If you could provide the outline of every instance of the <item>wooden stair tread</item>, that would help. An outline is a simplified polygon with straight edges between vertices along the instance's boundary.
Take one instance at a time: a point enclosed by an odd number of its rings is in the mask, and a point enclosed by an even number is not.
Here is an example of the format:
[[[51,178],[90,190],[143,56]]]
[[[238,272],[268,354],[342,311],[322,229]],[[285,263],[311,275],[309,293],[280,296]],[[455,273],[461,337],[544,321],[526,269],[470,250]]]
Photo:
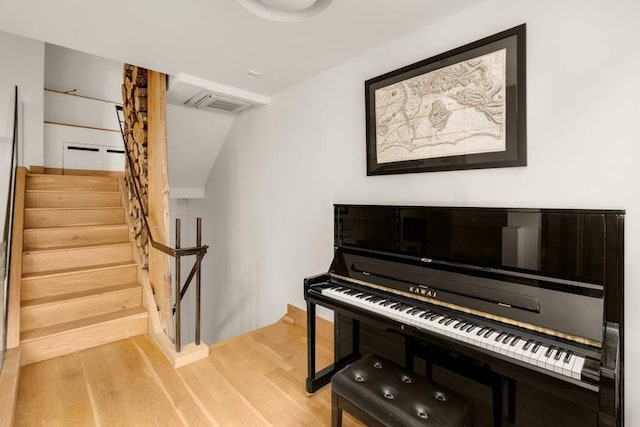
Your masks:
[[[141,286],[137,283],[129,283],[127,284],[106,286],[104,287],[58,295],[27,300],[22,300],[22,308],[27,309],[35,307],[40,307],[45,305],[54,304],[74,299],[80,299],[88,297],[99,296],[111,293],[115,293],[132,290]]]
[[[51,337],[58,335],[91,327],[97,324],[103,323],[107,323],[111,321],[127,317],[146,317],[148,314],[144,307],[137,307],[129,309],[110,313],[63,323],[35,329],[23,331],[21,333],[21,344],[32,342],[44,337]]]
[[[23,254],[29,254],[55,252],[71,251],[83,249],[95,249],[112,247],[121,246],[128,246],[132,244],[132,243],[128,241],[123,241],[125,242],[103,244],[93,245],[95,244],[85,245],[81,245],[65,246],[50,248],[36,248],[28,250],[23,251]]]
[[[99,194],[119,194],[122,192],[115,190],[111,191],[105,190],[94,190],[96,191],[88,190],[78,190],[74,191],[72,190],[42,189],[26,189],[26,193],[42,193],[46,194],[53,193],[72,193],[76,195],[80,193]]]
[[[67,230],[80,229],[113,229],[128,228],[128,224],[125,223],[121,224],[91,224],[69,225],[53,226],[51,227],[25,228],[24,233],[43,232],[50,230],[58,230],[63,229]]]
[[[118,191],[118,177],[94,176],[55,175],[39,174],[27,174],[26,179],[26,190],[50,190],[73,191]]]
[[[59,276],[61,275],[103,270],[123,267],[128,266],[137,266],[137,263],[133,261],[98,264],[90,266],[53,270],[31,273],[26,273],[22,275],[22,279],[39,278]]]
[[[89,207],[44,207],[34,208],[30,207],[25,209],[25,211],[31,211],[35,212],[40,211],[71,211],[84,210],[82,211],[91,210],[106,210],[121,209],[125,209],[121,206],[99,206],[95,207],[91,206]]]

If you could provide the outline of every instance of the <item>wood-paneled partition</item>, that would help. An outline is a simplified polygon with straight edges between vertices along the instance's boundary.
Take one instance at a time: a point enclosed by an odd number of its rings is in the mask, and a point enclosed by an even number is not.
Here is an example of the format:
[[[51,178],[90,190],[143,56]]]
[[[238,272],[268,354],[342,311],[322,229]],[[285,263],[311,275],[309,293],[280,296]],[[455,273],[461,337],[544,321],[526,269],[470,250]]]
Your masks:
[[[126,149],[133,165],[126,167],[125,180],[128,191],[128,213],[131,219],[132,228],[131,233],[135,244],[139,265],[149,271],[149,280],[151,284],[163,327],[169,338],[173,337],[170,260],[168,256],[152,248],[149,239],[149,230],[154,241],[164,245],[169,245],[169,195],[166,122],[166,75],[153,71],[131,65],[125,64],[123,73],[124,81],[122,88],[124,123],[124,136]],[[144,224],[144,213],[150,230]],[[141,200],[137,199],[135,185]]]

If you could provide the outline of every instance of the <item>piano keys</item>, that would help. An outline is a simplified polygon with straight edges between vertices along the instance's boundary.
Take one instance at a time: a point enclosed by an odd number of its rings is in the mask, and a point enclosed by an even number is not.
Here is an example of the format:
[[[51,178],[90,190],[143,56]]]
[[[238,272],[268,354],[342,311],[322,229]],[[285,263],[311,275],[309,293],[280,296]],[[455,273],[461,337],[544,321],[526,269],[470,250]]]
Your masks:
[[[506,356],[508,358],[546,370],[548,374],[557,374],[560,378],[564,377],[581,380],[585,357],[566,346],[561,347],[549,342],[542,342],[536,337],[502,326],[491,325],[480,321],[467,320],[459,315],[447,314],[438,310],[404,303],[394,298],[387,298],[341,286],[334,286],[322,289],[321,294],[396,320],[406,325],[412,325],[420,330],[444,336],[460,342]]]
[[[336,205],[335,210],[335,255],[328,273],[305,280],[309,334],[309,372],[306,391],[313,392],[328,382],[332,374],[358,356],[358,326],[361,322],[410,336],[455,354],[463,354],[483,363],[499,374],[568,396],[597,412],[600,425],[621,425],[623,378],[623,211],[369,206]],[[354,350],[342,359],[337,351],[334,364],[318,372],[315,368],[315,305],[321,305],[354,319]]]

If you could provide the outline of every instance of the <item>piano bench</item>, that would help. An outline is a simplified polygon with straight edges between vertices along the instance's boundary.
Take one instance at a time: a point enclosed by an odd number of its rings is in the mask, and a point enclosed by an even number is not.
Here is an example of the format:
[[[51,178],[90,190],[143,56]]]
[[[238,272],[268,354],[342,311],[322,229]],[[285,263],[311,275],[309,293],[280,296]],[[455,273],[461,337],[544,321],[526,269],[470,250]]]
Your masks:
[[[394,363],[375,355],[369,355],[346,367],[331,378],[332,395],[332,427],[342,426],[342,411],[345,410],[368,426],[422,426],[426,425],[434,427],[464,427],[472,425],[471,414],[471,405],[458,395],[409,372]]]

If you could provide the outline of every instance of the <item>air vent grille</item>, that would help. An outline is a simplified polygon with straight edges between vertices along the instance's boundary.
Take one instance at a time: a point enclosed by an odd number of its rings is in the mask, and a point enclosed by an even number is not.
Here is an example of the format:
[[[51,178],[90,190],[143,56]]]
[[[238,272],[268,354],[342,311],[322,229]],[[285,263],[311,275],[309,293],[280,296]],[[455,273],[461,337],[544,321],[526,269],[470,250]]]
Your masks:
[[[220,109],[225,111],[234,112],[245,108],[249,105],[235,101],[230,101],[217,98],[211,102],[207,103],[206,108]]]
[[[195,107],[200,109],[219,110],[227,112],[236,113],[248,108],[251,107],[251,104],[234,99],[219,96],[209,91],[204,90],[198,93],[184,102],[184,105]]]

